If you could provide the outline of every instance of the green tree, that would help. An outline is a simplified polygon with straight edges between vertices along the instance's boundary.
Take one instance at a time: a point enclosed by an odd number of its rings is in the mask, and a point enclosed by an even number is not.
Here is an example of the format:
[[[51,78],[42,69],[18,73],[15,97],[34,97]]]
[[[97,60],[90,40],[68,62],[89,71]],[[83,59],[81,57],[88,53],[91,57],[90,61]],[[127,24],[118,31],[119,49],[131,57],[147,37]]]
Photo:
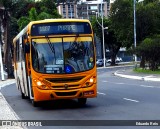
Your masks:
[[[107,47],[108,48],[109,48],[111,55],[112,62],[111,65],[115,65],[115,59],[118,52],[120,48],[121,47],[125,47],[129,48],[133,43],[133,2],[130,0],[116,0],[112,5],[111,7],[110,14],[108,19],[104,18],[104,24],[105,28],[107,25],[108,29],[109,30],[105,30],[105,43]],[[95,31],[100,31],[95,34],[99,33],[98,34],[102,42],[102,31],[100,26],[96,27],[98,25],[94,25],[95,27],[94,26]],[[99,19],[100,21],[102,20],[100,19]]]
[[[145,39],[153,36],[154,35],[160,34],[160,7],[159,9],[160,5],[160,2],[157,0],[146,0],[142,3],[137,3],[137,19],[136,17],[137,21],[137,43],[139,44]],[[142,53],[141,58],[140,68],[141,67],[145,67],[145,58],[146,58]]]
[[[114,32],[112,29],[112,28],[111,24],[112,26],[110,19],[108,19],[104,17],[103,19],[104,25],[104,27],[108,27],[108,29],[106,29],[105,28],[104,33],[105,49],[108,48],[110,52],[111,56],[111,65],[115,65],[115,59],[117,54],[119,50],[122,45],[122,44],[120,41],[119,43]],[[102,45],[103,36],[102,38],[102,26],[100,24],[102,21],[103,20],[99,17],[97,20],[96,17],[92,17],[91,21],[93,29],[94,29],[94,31],[99,38],[100,38],[101,42]],[[99,21],[99,25],[98,23]]]
[[[133,4],[132,0],[116,0],[111,7],[110,14],[109,19],[110,17],[111,23],[111,27],[114,32],[114,34],[115,34],[118,41],[122,43],[122,46],[129,48],[133,43]]]
[[[17,20],[21,15],[25,16],[26,14],[26,10],[28,9],[29,1],[31,4],[31,1],[25,0],[0,0],[0,4],[2,8],[3,6],[3,10],[1,10],[0,18],[1,24],[2,25],[4,29],[4,34],[3,32],[4,37],[4,40],[0,42],[4,42],[3,46],[4,50],[3,52],[4,64],[5,64],[7,68],[7,72],[10,78],[13,74],[12,63],[12,55],[13,51],[12,46],[12,40],[14,36],[18,33],[18,29]],[[33,2],[32,3],[33,5]]]
[[[32,5],[29,11],[28,10],[28,15],[20,17],[18,21],[19,29],[20,30],[21,30],[31,21],[41,20],[55,18],[61,18],[61,15],[58,14],[56,6],[54,1],[52,0],[42,0],[37,2],[36,2],[34,6],[33,7],[33,3]]]
[[[159,0],[144,0],[143,3],[146,4],[156,2]]]
[[[14,2],[13,4],[12,0],[1,0],[0,2],[1,8],[2,6],[1,10],[2,9],[0,13],[1,13],[0,16],[1,25],[3,26],[4,30],[5,31],[1,34],[4,36],[4,39],[1,40],[4,40],[0,42],[2,43],[3,42],[4,44],[3,49],[4,47],[3,51],[4,49],[3,54],[5,56],[3,56],[5,67],[6,65],[8,76],[10,77],[13,72],[12,67],[12,65],[11,60],[12,62],[11,55],[11,41],[9,40],[11,37],[10,32],[9,34],[10,30],[10,22],[11,18],[10,16],[11,12],[10,14],[12,7],[14,6]]]
[[[159,52],[160,48],[160,35],[156,35],[154,36],[150,37],[152,38],[148,38],[144,39],[142,43],[138,46],[136,50],[139,55],[144,57],[144,60],[149,63],[149,68],[154,71],[154,70],[158,69],[158,67],[160,63],[160,50]]]
[[[160,32],[160,10],[159,5],[160,7],[160,1],[159,3],[155,2],[149,3],[144,5],[140,3],[138,4],[137,9],[137,19],[136,17],[137,21],[137,41],[138,43],[142,41],[147,37],[157,34],[159,34]]]

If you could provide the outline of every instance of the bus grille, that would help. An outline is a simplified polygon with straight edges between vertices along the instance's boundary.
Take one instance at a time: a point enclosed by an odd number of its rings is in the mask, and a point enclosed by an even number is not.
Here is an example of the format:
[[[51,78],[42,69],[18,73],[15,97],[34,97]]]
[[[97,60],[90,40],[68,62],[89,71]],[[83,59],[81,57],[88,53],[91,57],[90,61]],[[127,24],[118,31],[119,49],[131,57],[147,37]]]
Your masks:
[[[54,85],[56,86],[52,86],[52,89],[62,90],[66,89],[70,90],[68,89],[75,89],[79,88],[80,85],[68,85],[67,89],[64,85],[62,86],[58,86]]]
[[[57,96],[72,96],[76,95],[77,91],[72,91],[74,92],[55,92]]]
[[[46,78],[46,80],[47,80],[54,83],[66,83],[73,82],[77,82],[84,78],[84,76],[81,76],[79,77],[65,78]]]

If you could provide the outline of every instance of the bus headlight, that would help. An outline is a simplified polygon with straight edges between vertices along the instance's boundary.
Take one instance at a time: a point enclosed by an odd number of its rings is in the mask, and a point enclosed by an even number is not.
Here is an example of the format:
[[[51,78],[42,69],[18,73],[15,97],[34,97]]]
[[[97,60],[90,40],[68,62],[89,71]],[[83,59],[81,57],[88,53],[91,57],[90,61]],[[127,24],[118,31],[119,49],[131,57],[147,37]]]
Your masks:
[[[34,79],[34,81],[38,88],[43,89],[49,89],[49,87],[47,86],[42,82],[38,80]]]
[[[85,88],[83,87],[88,87],[92,86],[95,81],[95,77],[92,77],[86,81],[83,85],[82,87]]]
[[[39,81],[37,81],[37,85],[40,86],[44,85]]]
[[[90,83],[93,83],[94,79],[92,78],[90,78]]]

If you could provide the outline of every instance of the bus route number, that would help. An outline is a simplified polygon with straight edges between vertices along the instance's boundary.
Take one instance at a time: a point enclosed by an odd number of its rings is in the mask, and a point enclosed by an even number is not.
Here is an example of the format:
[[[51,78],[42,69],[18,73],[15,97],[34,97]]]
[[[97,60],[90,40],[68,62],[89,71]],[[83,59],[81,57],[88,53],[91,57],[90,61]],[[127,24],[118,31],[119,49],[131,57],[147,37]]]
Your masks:
[[[49,32],[50,30],[50,26],[40,26],[39,28],[39,32]]]

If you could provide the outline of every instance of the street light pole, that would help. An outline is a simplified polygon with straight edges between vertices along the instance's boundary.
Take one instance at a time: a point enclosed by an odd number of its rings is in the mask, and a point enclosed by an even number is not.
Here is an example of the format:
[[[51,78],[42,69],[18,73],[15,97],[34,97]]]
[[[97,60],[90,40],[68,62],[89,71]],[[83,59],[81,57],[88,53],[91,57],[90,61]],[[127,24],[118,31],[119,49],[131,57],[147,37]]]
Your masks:
[[[4,73],[3,63],[2,56],[2,41],[0,41],[0,65],[1,69],[0,67],[1,73],[0,71],[1,75],[1,80],[4,81],[5,80]],[[3,28],[1,23],[2,21],[0,19],[0,36],[1,36],[4,30],[1,28]],[[4,7],[1,7],[0,9],[1,9],[3,13],[4,11]],[[2,40],[2,36],[0,39]],[[3,31],[2,32],[2,30],[3,30]]]
[[[134,3],[134,46],[136,49],[136,0],[132,0],[134,1],[133,5]],[[135,64],[137,62],[137,58],[136,54],[134,55],[135,59]]]
[[[103,48],[103,64],[105,68],[105,59],[106,61],[105,56],[105,50],[104,37],[104,31],[103,18],[103,3],[102,5],[103,0],[101,0],[101,11],[102,25],[102,34]]]
[[[103,67],[105,67],[105,62],[106,64],[105,59],[106,61],[105,56],[105,49],[104,36],[104,30],[109,28],[107,27],[104,28],[103,15],[103,3],[102,5],[103,1],[104,0],[101,0],[101,15],[102,23],[100,24],[97,18],[97,14],[99,17],[99,13],[97,11],[96,14],[96,19],[99,25],[101,26],[102,30],[102,38],[103,52]]]
[[[2,53],[1,49],[2,47],[0,42],[0,61],[1,73],[1,80],[4,81],[5,80],[4,75],[3,65],[2,58]]]

